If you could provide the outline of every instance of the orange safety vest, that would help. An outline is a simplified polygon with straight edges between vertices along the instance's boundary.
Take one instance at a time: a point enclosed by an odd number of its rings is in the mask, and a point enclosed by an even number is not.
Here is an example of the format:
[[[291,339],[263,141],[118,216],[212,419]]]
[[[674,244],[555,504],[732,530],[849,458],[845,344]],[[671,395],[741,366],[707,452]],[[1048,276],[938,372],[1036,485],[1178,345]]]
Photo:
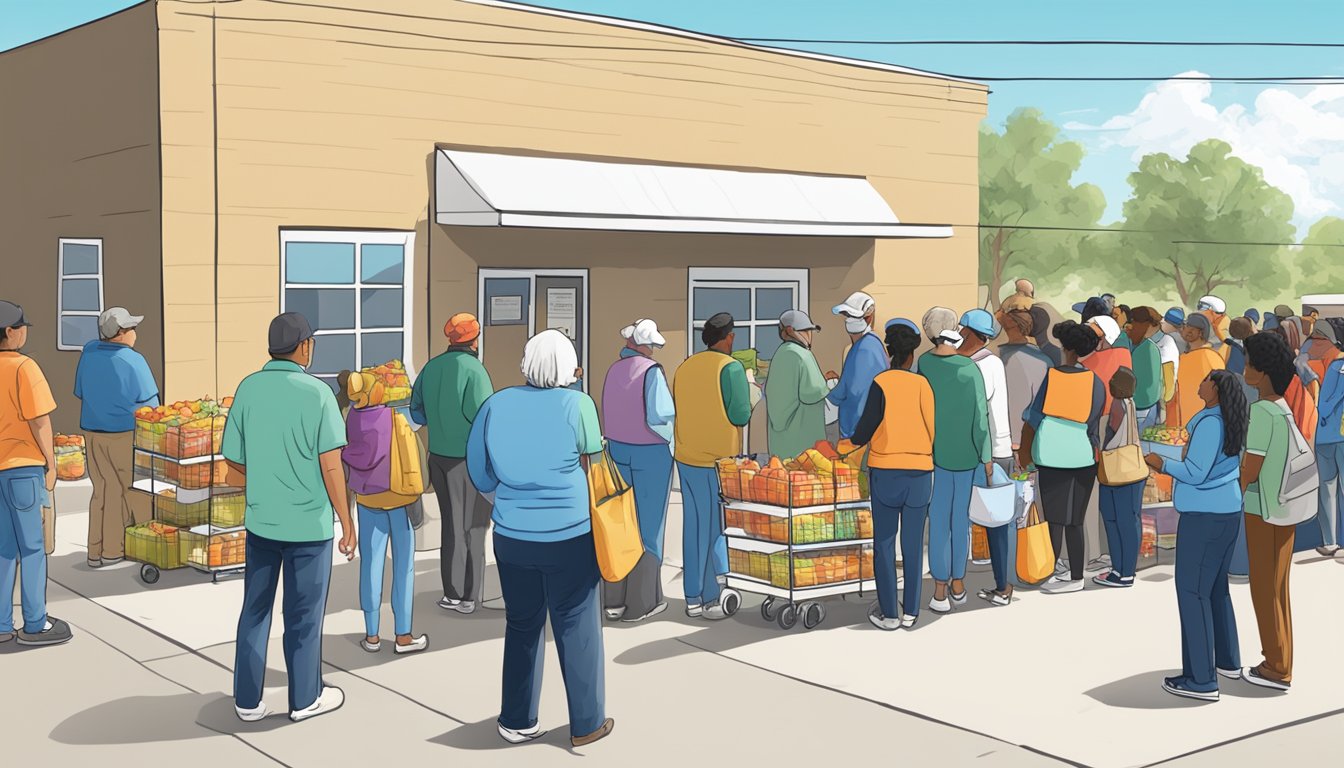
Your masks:
[[[890,370],[878,375],[874,381],[882,390],[885,406],[882,422],[871,439],[868,466],[873,468],[933,471],[933,443],[935,430],[934,394],[926,378],[903,370]]]
[[[1095,372],[1089,370],[1087,376],[1080,373],[1069,373],[1052,367],[1047,373],[1046,385],[1047,389],[1043,407],[1043,415],[1079,423],[1087,423],[1092,411],[1094,384],[1097,376]]]

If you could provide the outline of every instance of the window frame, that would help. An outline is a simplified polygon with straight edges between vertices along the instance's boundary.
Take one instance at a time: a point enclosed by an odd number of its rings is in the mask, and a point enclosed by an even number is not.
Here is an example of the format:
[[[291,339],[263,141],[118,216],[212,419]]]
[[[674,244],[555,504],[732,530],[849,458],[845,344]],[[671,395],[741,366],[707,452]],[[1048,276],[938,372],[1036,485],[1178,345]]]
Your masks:
[[[82,351],[83,345],[71,345],[63,343],[63,320],[67,317],[91,317],[98,318],[106,308],[103,279],[103,238],[58,238],[58,259],[57,312],[56,342],[58,351]],[[72,280],[96,280],[98,288],[98,311],[83,310],[66,310],[64,306],[64,284]],[[92,275],[78,275],[66,276],[65,271],[65,245],[91,245],[97,247],[97,271]],[[98,337],[98,333],[95,329],[95,341]]]
[[[353,371],[361,369],[364,339],[365,335],[386,335],[400,332],[403,338],[401,359],[409,376],[414,377],[417,368],[412,358],[415,349],[414,296],[414,260],[415,232],[411,230],[372,230],[331,228],[311,229],[280,229],[279,302],[281,312],[287,311],[287,289],[332,289],[352,291],[354,296],[353,328],[339,329],[313,329],[316,337],[331,335],[353,335],[355,339]],[[291,243],[319,243],[352,244],[354,248],[354,275],[351,283],[291,283],[287,278],[287,246]],[[373,328],[365,329],[362,325],[361,292],[365,289],[384,289],[397,287],[402,290],[402,317],[400,327]],[[363,283],[363,249],[364,245],[401,245],[403,249],[403,271],[400,283]],[[313,373],[316,377],[333,384],[338,373]]]
[[[792,287],[796,290],[796,307],[809,312],[809,297],[810,270],[791,268],[760,269],[743,267],[720,268],[692,267],[688,272],[686,353],[688,357],[696,353],[696,342],[704,323],[695,319],[695,297],[694,292],[696,288],[749,288],[749,308],[750,318],[734,318],[735,330],[749,329],[748,349],[757,349],[756,331],[762,327],[778,326],[778,318],[758,320],[756,316],[757,289]]]

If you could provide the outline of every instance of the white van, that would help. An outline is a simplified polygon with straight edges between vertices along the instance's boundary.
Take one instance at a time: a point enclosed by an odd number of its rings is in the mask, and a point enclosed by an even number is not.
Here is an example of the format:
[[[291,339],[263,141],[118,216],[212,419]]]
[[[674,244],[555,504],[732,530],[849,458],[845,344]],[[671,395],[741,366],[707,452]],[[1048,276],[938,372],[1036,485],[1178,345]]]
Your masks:
[[[1304,313],[1306,307],[1311,307],[1319,311],[1321,318],[1335,318],[1344,317],[1344,294],[1313,294],[1302,296],[1301,302]]]

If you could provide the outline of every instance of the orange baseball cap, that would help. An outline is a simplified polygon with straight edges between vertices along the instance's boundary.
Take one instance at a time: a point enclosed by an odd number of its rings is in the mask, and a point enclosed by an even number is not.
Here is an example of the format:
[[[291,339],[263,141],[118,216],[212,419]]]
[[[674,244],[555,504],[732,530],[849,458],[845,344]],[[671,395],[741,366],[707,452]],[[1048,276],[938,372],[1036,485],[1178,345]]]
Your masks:
[[[480,325],[476,317],[470,313],[459,313],[452,316],[445,325],[444,333],[451,344],[463,344],[468,343],[480,336]]]

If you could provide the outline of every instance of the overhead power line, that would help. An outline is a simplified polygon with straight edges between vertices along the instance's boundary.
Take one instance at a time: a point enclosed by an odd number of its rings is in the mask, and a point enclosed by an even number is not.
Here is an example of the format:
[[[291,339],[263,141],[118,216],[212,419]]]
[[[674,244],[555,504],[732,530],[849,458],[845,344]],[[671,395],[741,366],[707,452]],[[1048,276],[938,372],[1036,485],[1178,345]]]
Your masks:
[[[1274,47],[1297,48],[1344,48],[1344,43],[1332,42],[1239,41],[1177,41],[1137,40],[893,40],[747,37],[732,37],[742,42],[765,43],[802,43],[848,45],[907,46],[939,45],[944,46],[1136,46],[1159,47]]]
[[[1117,228],[1093,227],[1038,226],[983,223],[979,224],[954,224],[948,226],[989,230],[1016,230],[1070,233],[1125,234],[1169,235],[1174,233],[1169,230],[1142,230]],[[1172,244],[1187,245],[1235,246],[1301,247],[1344,248],[1344,243],[1330,243],[1212,240],[1174,239],[1169,241]]]

